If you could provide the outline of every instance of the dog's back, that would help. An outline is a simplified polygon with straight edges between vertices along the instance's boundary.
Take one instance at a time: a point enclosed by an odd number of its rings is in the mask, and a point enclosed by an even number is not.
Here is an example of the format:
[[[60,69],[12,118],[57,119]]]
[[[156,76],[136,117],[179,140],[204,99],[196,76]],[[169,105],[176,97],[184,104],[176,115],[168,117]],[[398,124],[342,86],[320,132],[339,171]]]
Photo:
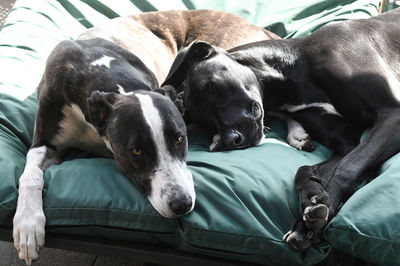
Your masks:
[[[279,38],[275,34],[253,25],[249,23],[241,17],[225,12],[210,10],[197,10],[185,11],[171,10],[173,11],[153,12],[148,12],[114,19],[102,25],[90,29],[81,35],[78,39],[88,39],[96,37],[100,37],[114,42],[130,51],[140,58],[143,62],[156,76],[159,83],[163,82],[174,59],[180,49],[187,46],[195,40],[202,40],[207,41],[222,48],[227,49],[251,42]]]

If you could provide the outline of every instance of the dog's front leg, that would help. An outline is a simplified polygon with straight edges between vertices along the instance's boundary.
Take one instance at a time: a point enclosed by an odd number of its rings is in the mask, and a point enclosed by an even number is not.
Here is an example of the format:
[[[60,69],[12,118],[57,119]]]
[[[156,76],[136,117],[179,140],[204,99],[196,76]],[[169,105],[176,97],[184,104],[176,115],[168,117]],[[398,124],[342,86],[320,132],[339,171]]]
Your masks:
[[[19,253],[19,258],[25,261],[29,266],[32,261],[38,257],[38,251],[40,247],[43,247],[45,234],[45,223],[46,219],[43,211],[42,198],[42,192],[44,183],[43,176],[43,172],[46,162],[49,158],[49,148],[45,146],[41,146],[37,147],[33,147],[28,151],[26,164],[22,175],[19,180],[19,193],[16,213],[13,220],[13,232],[14,244]]]
[[[299,196],[301,218],[293,223],[291,229],[284,235],[283,240],[295,250],[303,250],[311,246],[311,244],[321,242],[321,231],[328,221],[331,204],[331,199],[329,193],[325,190],[325,186],[329,179],[336,165],[344,155],[337,154],[333,154],[329,159],[321,163],[311,166],[303,166],[298,169],[295,178],[295,186]]]
[[[398,133],[400,130],[400,109],[386,110],[382,113],[368,135],[361,143],[344,155],[335,156],[319,165],[301,167],[296,175],[295,184],[300,197],[301,206],[302,220],[296,222],[294,226],[283,238],[292,248],[301,250],[306,248],[315,242],[315,236],[326,224],[329,220],[335,216],[341,203],[345,201],[354,191],[366,175],[366,172],[375,168],[395,154],[400,151],[400,136]],[[325,192],[328,197],[325,197]]]

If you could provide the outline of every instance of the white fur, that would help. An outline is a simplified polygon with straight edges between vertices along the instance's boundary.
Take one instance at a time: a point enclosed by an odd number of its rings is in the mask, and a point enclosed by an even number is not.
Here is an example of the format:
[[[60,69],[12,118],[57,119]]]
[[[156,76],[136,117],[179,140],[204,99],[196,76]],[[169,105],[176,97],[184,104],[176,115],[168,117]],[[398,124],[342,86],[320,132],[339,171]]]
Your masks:
[[[154,105],[152,98],[148,95],[136,94],[136,96],[139,100],[144,117],[151,130],[153,139],[157,150],[159,161],[156,170],[151,177],[151,186],[152,190],[149,199],[155,209],[161,214],[166,217],[173,217],[173,213],[171,211],[166,198],[165,198],[170,190],[174,188],[170,186],[179,186],[185,194],[190,195],[192,199],[192,210],[194,206],[195,198],[194,184],[191,172],[188,170],[185,162],[177,160],[171,156],[167,148],[163,127],[163,122],[158,110]]]
[[[213,141],[211,145],[210,144],[209,149],[212,153],[214,151],[217,146],[221,143],[222,139],[220,135],[219,134],[215,134],[213,137]]]
[[[181,161],[174,160],[165,168],[156,172],[155,174],[151,176],[151,184],[152,190],[149,199],[153,206],[159,213],[165,217],[172,218],[176,216],[170,209],[168,205],[168,189],[172,189],[171,184],[180,186],[185,194],[190,196],[192,201],[192,205],[189,211],[193,210],[195,203],[195,196],[194,185],[192,175],[190,171],[188,170],[185,162]],[[162,193],[163,190],[167,190],[167,193]]]
[[[287,118],[286,120],[288,128],[288,133],[287,140],[289,144],[299,150],[303,150],[302,149],[305,144],[305,142],[310,140],[310,136],[308,134],[301,125],[297,122],[291,119]]]
[[[316,107],[324,109],[327,113],[336,115],[341,116],[341,114],[337,112],[337,111],[333,105],[329,103],[317,102],[315,103],[304,104],[298,105],[290,105],[286,104],[280,107],[280,110],[285,111],[292,113],[302,110],[310,108]]]
[[[126,92],[122,86],[118,84],[117,83],[119,93],[122,95],[130,95],[134,93],[132,92]]]
[[[60,130],[59,132],[52,141],[52,144],[60,148],[60,149],[69,148],[73,147],[83,149],[94,153],[100,155],[107,156],[111,156],[110,151],[112,152],[111,146],[108,141],[106,137],[101,138],[94,126],[86,121],[83,113],[79,106],[75,104],[65,105],[62,109],[63,115],[64,113],[64,118],[59,122]]]
[[[104,55],[102,57],[98,59],[93,61],[92,63],[91,61],[91,65],[96,66],[107,66],[105,67],[110,68],[110,64],[112,60],[115,60],[115,58]]]
[[[16,213],[13,220],[13,230],[14,244],[19,252],[19,258],[25,261],[29,266],[32,263],[30,262],[38,257],[37,250],[44,245],[45,229],[45,225],[46,219],[43,211],[42,198],[42,191],[44,183],[42,166],[46,159],[47,146],[40,146],[42,147],[33,148],[28,151],[26,165],[23,173],[19,180],[19,193]]]
[[[391,91],[395,99],[400,102],[400,83],[398,79],[395,75],[399,75],[400,73],[393,73],[393,72],[384,61],[380,55],[376,55],[377,60],[378,62],[377,67],[379,64],[382,68],[385,74],[385,76]],[[393,69],[399,69],[399,66],[395,66],[397,67],[393,67]]]

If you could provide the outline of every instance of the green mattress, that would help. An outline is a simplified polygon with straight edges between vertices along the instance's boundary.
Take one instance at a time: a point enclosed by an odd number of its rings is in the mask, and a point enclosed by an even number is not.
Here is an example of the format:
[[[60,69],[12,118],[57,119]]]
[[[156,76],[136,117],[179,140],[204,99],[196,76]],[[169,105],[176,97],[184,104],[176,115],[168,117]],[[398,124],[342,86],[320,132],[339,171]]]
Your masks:
[[[189,168],[193,174],[197,196],[196,206],[193,212],[179,219],[168,219],[161,217],[138,191],[118,170],[112,159],[94,158],[83,158],[66,161],[59,165],[51,166],[45,173],[45,186],[43,195],[44,211],[47,218],[46,231],[74,235],[103,237],[116,240],[124,240],[166,246],[188,252],[268,265],[312,265],[322,261],[328,256],[333,247],[368,261],[384,265],[400,265],[400,259],[400,178],[400,155],[395,156],[385,163],[379,171],[379,176],[361,188],[344,204],[339,213],[329,224],[324,232],[326,241],[303,252],[292,251],[281,239],[288,230],[293,220],[299,217],[298,199],[293,182],[298,166],[318,163],[328,157],[331,151],[315,142],[316,149],[311,153],[297,151],[286,143],[286,127],[282,122],[272,119],[266,122],[272,129],[265,137],[260,146],[244,150],[213,153],[207,151],[213,137],[208,132],[195,125],[189,125],[189,151],[187,159]],[[303,36],[331,21],[369,17],[377,14],[378,0],[340,1],[311,0],[307,1],[260,1],[256,0],[236,1],[186,0],[163,1],[125,0],[112,1],[100,0],[18,0],[0,33],[0,224],[5,227],[12,225],[12,219],[15,212],[19,178],[24,168],[26,152],[30,146],[37,103],[35,89],[41,77],[47,55],[58,42],[65,39],[72,39],[88,28],[114,17],[154,10],[207,8],[228,11],[242,16],[253,23],[271,30],[285,38]]]

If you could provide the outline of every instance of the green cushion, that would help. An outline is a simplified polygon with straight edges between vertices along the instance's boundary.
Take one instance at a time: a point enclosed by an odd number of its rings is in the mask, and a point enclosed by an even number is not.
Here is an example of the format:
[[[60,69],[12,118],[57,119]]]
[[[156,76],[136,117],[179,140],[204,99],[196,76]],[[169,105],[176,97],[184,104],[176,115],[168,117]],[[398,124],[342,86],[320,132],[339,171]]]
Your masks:
[[[400,256],[399,251],[400,228],[397,224],[400,214],[393,206],[398,206],[399,200],[396,196],[400,182],[395,180],[400,158],[395,156],[382,167],[379,178],[374,180],[359,190],[349,200],[328,226],[325,235],[330,244],[324,243],[301,253],[292,251],[281,239],[294,219],[298,217],[298,200],[293,184],[294,174],[299,166],[316,163],[328,157],[331,151],[316,143],[316,151],[310,153],[297,151],[285,143],[286,127],[280,122],[272,119],[268,124],[273,130],[266,135],[260,146],[240,151],[210,153],[207,149],[212,139],[208,133],[194,125],[189,126],[189,151],[187,161],[194,178],[197,195],[196,207],[192,213],[179,219],[167,219],[160,216],[150,204],[118,170],[112,159],[86,158],[67,161],[49,168],[45,173],[44,208],[47,219],[47,231],[52,232],[90,236],[102,236],[114,239],[166,245],[184,251],[249,262],[274,265],[310,265],[320,262],[329,254],[331,246],[372,262],[384,264],[398,264]],[[121,0],[117,1],[83,0],[36,1],[18,0],[0,35],[0,136],[0,224],[10,226],[16,205],[18,179],[23,170],[26,153],[30,145],[37,102],[33,93],[41,77],[47,55],[60,40],[74,38],[87,28],[105,22],[109,18],[142,11],[195,8],[212,8],[226,10],[243,16],[251,22],[274,30],[284,37],[304,35],[331,20],[366,17],[377,14],[377,0],[343,1],[312,1],[312,8],[307,7],[298,1],[291,1],[292,5],[277,0],[264,3],[255,0],[246,2],[185,0],[165,1]]]
[[[326,237],[331,242],[334,247],[345,251],[356,256],[379,265],[400,265],[400,207],[400,199],[399,195],[400,187],[400,153],[385,162],[381,168],[376,178],[355,193],[344,205],[341,209],[339,215],[334,218],[330,223],[326,231]]]

